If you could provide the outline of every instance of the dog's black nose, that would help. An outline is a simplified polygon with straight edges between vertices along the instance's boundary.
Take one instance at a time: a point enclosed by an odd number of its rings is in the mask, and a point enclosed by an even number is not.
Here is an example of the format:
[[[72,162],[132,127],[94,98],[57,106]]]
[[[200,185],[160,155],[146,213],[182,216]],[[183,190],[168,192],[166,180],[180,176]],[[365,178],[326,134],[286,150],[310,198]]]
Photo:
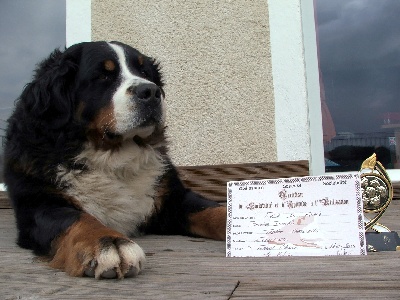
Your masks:
[[[131,93],[133,90],[133,93],[136,99],[142,102],[147,102],[156,104],[160,102],[161,100],[161,91],[159,87],[157,85],[149,83],[144,83],[146,84],[141,84],[132,89],[132,87],[128,89]]]

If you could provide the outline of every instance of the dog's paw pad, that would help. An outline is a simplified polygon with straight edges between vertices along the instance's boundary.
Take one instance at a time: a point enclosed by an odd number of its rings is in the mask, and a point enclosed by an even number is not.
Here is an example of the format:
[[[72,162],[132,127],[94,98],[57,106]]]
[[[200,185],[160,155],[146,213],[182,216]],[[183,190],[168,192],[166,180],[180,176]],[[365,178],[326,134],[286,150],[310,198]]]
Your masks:
[[[135,268],[137,267],[131,266],[127,272],[125,273],[124,277],[126,278],[130,277],[134,277],[138,275],[140,271],[140,269]]]
[[[90,277],[94,277],[95,275],[95,269],[97,265],[97,261],[93,259],[89,264],[87,268],[85,269],[84,274],[86,276]]]
[[[112,269],[111,270],[105,271],[100,275],[101,278],[110,279],[117,278],[118,276],[118,275],[116,271],[117,270]]]

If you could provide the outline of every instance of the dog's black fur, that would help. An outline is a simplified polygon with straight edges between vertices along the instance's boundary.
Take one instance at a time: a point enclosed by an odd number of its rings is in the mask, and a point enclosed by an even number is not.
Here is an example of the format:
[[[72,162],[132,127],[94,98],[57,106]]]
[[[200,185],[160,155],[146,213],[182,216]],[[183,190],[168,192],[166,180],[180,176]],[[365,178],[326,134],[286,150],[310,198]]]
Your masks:
[[[164,94],[162,78],[158,63],[153,59],[122,43],[90,42],[75,45],[63,51],[56,50],[46,59],[39,64],[32,82],[25,87],[8,122],[5,150],[5,182],[16,216],[18,231],[18,243],[21,247],[33,249],[36,254],[48,256],[51,266],[62,269],[75,276],[116,277],[120,278],[136,275],[142,268],[144,257],[141,249],[127,237],[140,233],[195,235],[219,239],[225,239],[225,208],[192,192],[184,186],[168,156],[163,110]],[[96,182],[97,178],[109,187]],[[106,251],[109,256],[100,258]],[[117,198],[108,197],[108,192]],[[101,265],[99,260],[107,262]],[[87,184],[85,180],[96,185]]]

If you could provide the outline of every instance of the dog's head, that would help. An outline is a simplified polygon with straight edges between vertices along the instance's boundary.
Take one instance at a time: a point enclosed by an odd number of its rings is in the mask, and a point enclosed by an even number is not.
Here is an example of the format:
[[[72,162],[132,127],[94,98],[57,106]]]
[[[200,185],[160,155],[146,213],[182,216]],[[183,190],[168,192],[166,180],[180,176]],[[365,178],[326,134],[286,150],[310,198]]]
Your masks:
[[[153,59],[142,54],[130,46],[117,42],[89,42],[75,45],[62,52],[57,50],[39,65],[33,82],[27,86],[21,98],[25,103],[27,110],[49,128],[59,129],[72,124],[78,124],[85,131],[85,135],[96,148],[111,149],[118,147],[126,140],[132,140],[140,146],[154,143],[164,131],[164,122],[165,118],[163,85],[158,63]]]

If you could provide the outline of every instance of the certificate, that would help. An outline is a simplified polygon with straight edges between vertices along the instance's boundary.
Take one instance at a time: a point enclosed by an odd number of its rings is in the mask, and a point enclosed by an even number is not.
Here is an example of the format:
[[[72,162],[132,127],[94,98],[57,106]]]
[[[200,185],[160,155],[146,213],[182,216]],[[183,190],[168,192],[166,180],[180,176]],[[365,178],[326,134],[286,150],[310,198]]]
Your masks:
[[[227,183],[227,228],[226,257],[302,256],[347,255],[367,255],[366,246],[360,178],[358,173],[323,176],[315,176],[249,181],[233,181]]]

